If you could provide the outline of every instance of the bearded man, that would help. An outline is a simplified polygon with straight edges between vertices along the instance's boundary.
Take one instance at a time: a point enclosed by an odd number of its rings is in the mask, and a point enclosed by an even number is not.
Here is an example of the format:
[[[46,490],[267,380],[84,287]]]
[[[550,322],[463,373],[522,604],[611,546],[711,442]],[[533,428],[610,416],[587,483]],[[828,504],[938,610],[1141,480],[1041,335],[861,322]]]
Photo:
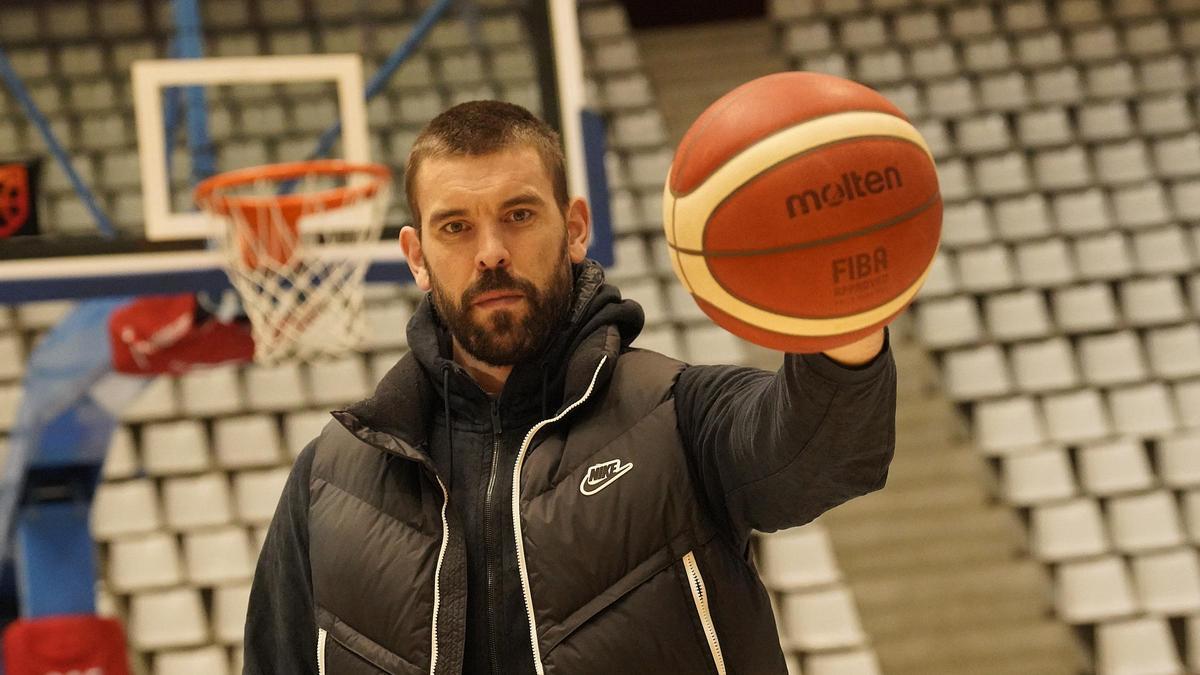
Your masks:
[[[525,109],[492,100],[458,104],[432,120],[416,140],[406,168],[406,193],[414,221],[399,241],[424,298],[406,330],[411,351],[384,377],[373,396],[340,412],[297,458],[264,543],[253,584],[245,635],[245,674],[258,675],[417,673],[525,674],[786,673],[769,598],[752,561],[751,533],[801,525],[848,499],[883,487],[893,453],[896,380],[885,331],[823,354],[788,354],[777,373],[736,366],[692,366],[635,346],[645,318],[640,307],[604,281],[602,268],[586,258],[590,223],[587,202],[569,196],[557,134]]]

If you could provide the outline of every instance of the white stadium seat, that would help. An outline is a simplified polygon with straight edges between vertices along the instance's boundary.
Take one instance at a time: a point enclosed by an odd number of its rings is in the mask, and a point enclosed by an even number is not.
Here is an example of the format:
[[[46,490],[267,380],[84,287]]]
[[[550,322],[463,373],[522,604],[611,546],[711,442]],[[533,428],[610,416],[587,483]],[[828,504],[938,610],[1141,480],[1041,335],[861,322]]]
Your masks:
[[[255,364],[245,369],[244,373],[247,405],[251,410],[266,411],[279,411],[300,408],[307,404],[306,396],[299,366],[295,363],[287,362],[272,366]],[[370,310],[367,315],[370,319]]]
[[[1012,381],[1003,351],[995,343],[950,351],[945,356],[943,365],[945,381],[948,395],[954,400],[971,400],[1009,394],[1012,388]]]
[[[162,532],[155,532],[144,536],[123,537],[110,542],[106,577],[113,591],[120,593],[127,593],[177,585],[183,578],[175,535]]]
[[[1076,483],[1067,452],[1064,448],[1056,446],[1009,454],[1003,458],[1001,476],[1002,487],[1005,497],[1010,503],[1021,506],[1070,498],[1076,494]]]
[[[91,523],[93,537],[102,541],[128,535],[153,532],[159,528],[161,521],[157,493],[153,481],[146,479],[136,479],[127,481],[102,483],[98,486],[92,506]]]
[[[1132,252],[1124,235],[1117,230],[1102,234],[1077,238],[1074,242],[1075,258],[1077,262],[1079,276],[1083,279],[1110,279],[1123,278],[1132,274],[1134,267]]]
[[[157,653],[154,657],[154,675],[225,675],[230,672],[230,667],[225,649],[219,646],[209,646],[194,649],[166,651]]]
[[[1159,471],[1164,485],[1174,488],[1184,488],[1200,485],[1200,433],[1193,431],[1184,431],[1156,440],[1156,446]]]
[[[1177,322],[1183,320],[1187,314],[1181,289],[1175,277],[1154,277],[1145,279],[1131,279],[1120,283],[1119,292],[1123,314],[1128,322],[1135,326],[1150,326]]]
[[[1099,555],[1109,551],[1109,543],[1099,506],[1094,498],[1082,497],[1070,501],[1037,505],[1032,509],[1030,530],[1032,554],[1044,562],[1053,562]]]
[[[1132,558],[1132,568],[1134,583],[1142,607],[1150,614],[1180,616],[1200,611],[1200,565],[1195,548],[1185,547],[1163,551],[1141,554]]]
[[[1153,487],[1155,478],[1145,449],[1139,440],[1132,438],[1121,438],[1085,445],[1078,450],[1078,458],[1081,481],[1085,491],[1092,495],[1107,496],[1132,492]]]
[[[1062,330],[1073,333],[1094,330],[1102,330],[1115,327],[1119,320],[1115,299],[1109,286],[1103,283],[1097,282],[1055,289],[1052,293],[1055,319]]]
[[[244,627],[249,600],[250,588],[249,582],[236,584],[217,586],[213,592],[213,633],[218,641],[227,644],[240,644],[243,639]]]
[[[1160,617],[1143,617],[1099,624],[1096,632],[1098,665],[1097,672],[1102,675],[1140,675],[1181,673],[1183,668],[1166,620]]]
[[[1131,331],[1122,331],[1114,333],[1082,336],[1079,342],[1079,353],[1085,379],[1091,384],[1099,386],[1135,382],[1145,379],[1147,372],[1140,342],[1137,335]]]
[[[211,464],[207,434],[203,425],[199,420],[187,419],[168,422],[145,424],[142,429],[142,448],[143,466],[148,474],[157,476],[201,472],[208,469]]]
[[[783,598],[781,610],[783,627],[791,644],[803,650],[823,650],[861,645],[866,640],[851,593],[847,588],[841,586],[823,590],[786,594]]]
[[[817,652],[809,654],[805,659],[804,672],[810,675],[878,675],[882,672],[877,657],[872,649],[861,649],[843,650],[828,652]]]
[[[106,453],[102,470],[102,476],[105,481],[112,481],[136,477],[140,470],[140,465],[132,433],[128,426],[119,424],[115,428]]]
[[[1098,558],[1065,562],[1057,566],[1054,573],[1055,606],[1060,617],[1071,624],[1088,624],[1133,615],[1138,607],[1128,569],[1120,556],[1106,556]]]
[[[184,535],[184,549],[189,581],[194,585],[206,587],[247,580],[252,576],[254,563],[251,556],[249,535],[244,527],[233,526],[220,529],[192,532]]]
[[[201,416],[227,414],[239,412],[242,408],[242,398],[236,369],[230,366],[221,366],[213,368],[193,370],[179,378],[182,406],[185,413],[190,416]]]
[[[1052,329],[1049,313],[1043,293],[1033,290],[1023,290],[987,295],[984,300],[984,313],[989,334],[995,339],[1004,342],[1047,336]]]
[[[198,476],[169,478],[164,481],[163,496],[167,525],[174,530],[188,530],[223,525],[232,522],[228,479],[224,473],[210,473]]]
[[[1000,453],[1037,445],[1045,440],[1044,425],[1033,398],[1025,396],[981,402],[974,409],[974,416],[975,437],[985,452]]]
[[[1019,343],[1012,347],[1011,355],[1015,381],[1019,389],[1026,392],[1042,392],[1069,389],[1079,385],[1079,376],[1074,351],[1069,341],[1061,336],[1049,339]]]
[[[1114,545],[1117,549],[1127,553],[1137,553],[1149,550],[1178,546],[1184,543],[1184,534],[1173,494],[1167,490],[1142,494],[1116,497],[1108,501],[1108,518]]]
[[[769,588],[776,591],[792,591],[803,588],[830,584],[840,580],[840,575],[828,533],[821,524],[814,522],[801,527],[763,535],[758,538],[758,553],[756,560],[764,580]]]
[[[137,594],[133,596],[130,609],[129,636],[132,643],[137,649],[152,651],[181,647],[191,647],[206,642],[209,638],[207,623],[199,590],[194,588],[178,588]]]
[[[1167,385],[1160,382],[1151,382],[1142,384],[1110,390],[1108,394],[1109,402],[1113,417],[1115,430],[1119,433],[1133,435],[1153,435],[1170,433],[1176,429],[1179,424]]]
[[[1104,437],[1110,433],[1110,423],[1099,391],[1092,389],[1080,389],[1080,390],[1051,394],[1044,397],[1042,403],[1050,440],[1066,443],[1092,440]]]
[[[234,497],[239,521],[247,523],[265,523],[270,522],[290,470],[284,466],[269,469],[241,471],[234,475],[233,484]]]
[[[219,418],[213,423],[213,444],[218,466],[229,469],[251,468],[278,464],[281,458],[281,443],[275,418],[267,415],[253,415]]]

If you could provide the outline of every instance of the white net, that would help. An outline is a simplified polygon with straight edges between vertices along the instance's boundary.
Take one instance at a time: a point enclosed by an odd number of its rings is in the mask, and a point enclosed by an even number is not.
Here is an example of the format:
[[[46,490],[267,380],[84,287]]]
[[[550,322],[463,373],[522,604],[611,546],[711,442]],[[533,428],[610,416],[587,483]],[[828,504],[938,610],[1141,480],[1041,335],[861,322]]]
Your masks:
[[[225,254],[227,272],[241,299],[252,325],[256,362],[271,364],[290,359],[304,360],[341,355],[360,346],[365,336],[364,278],[371,261],[367,245],[379,240],[390,196],[390,181],[385,168],[376,166],[351,167],[329,162],[309,162],[287,171],[280,165],[265,175],[228,181],[208,192],[202,184],[196,199],[224,234],[214,241]]]

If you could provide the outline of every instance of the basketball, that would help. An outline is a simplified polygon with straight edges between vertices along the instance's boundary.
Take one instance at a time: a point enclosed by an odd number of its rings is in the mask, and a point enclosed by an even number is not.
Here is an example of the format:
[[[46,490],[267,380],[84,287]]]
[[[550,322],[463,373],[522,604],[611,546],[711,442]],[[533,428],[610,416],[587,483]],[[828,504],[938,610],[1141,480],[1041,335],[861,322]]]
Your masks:
[[[674,272],[701,308],[716,323],[738,336],[771,349],[803,353],[824,351],[862,338],[886,325],[911,302],[924,281],[938,246],[942,217],[942,203],[933,158],[923,138],[896,106],[869,87],[834,76],[805,72],[771,74],[739,86],[710,105],[689,128],[674,155],[664,193],[664,226]]]

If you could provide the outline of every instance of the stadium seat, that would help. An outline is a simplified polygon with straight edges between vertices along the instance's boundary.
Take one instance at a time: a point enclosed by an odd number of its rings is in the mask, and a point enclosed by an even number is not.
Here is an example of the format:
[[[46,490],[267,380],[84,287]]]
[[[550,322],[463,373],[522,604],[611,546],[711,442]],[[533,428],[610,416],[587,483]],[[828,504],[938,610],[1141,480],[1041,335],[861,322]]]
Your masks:
[[[1146,451],[1141,442],[1133,438],[1121,438],[1084,445],[1077,453],[1081,483],[1087,493],[1098,496],[1109,496],[1154,488],[1155,478]]]
[[[284,441],[292,457],[297,456],[307,444],[318,436],[327,424],[334,420],[327,411],[321,410],[314,411],[304,411],[288,413],[284,418]]]
[[[1040,188],[1050,191],[1059,191],[1090,187],[1092,180],[1091,162],[1081,146],[1068,146],[1060,149],[1051,149],[1036,151],[1033,156],[1033,165],[1037,183]]]
[[[207,587],[250,579],[253,572],[254,563],[251,557],[249,536],[245,527],[233,526],[214,530],[191,532],[185,535],[183,541],[188,577],[193,585]]]
[[[1053,237],[1036,241],[1024,242],[1017,245],[1015,251],[1016,265],[1021,282],[1027,287],[1038,288],[1046,288],[1065,285],[1074,282],[1077,277],[1075,266],[1069,253],[1065,238]]]
[[[1008,247],[999,243],[990,245],[958,251],[956,256],[960,273],[960,283],[963,289],[975,293],[986,293],[1010,289],[1016,284],[1016,271],[1010,256]]]
[[[791,644],[802,650],[823,650],[858,646],[864,643],[865,638],[851,592],[846,588],[839,586],[833,588],[802,593],[785,594],[782,601],[782,623]]]
[[[1160,175],[1170,178],[1181,178],[1190,177],[1200,174],[1200,135],[1194,131],[1180,136],[1160,138],[1154,141],[1153,146],[1154,161]]]
[[[1069,501],[1037,505],[1032,509],[1030,531],[1032,553],[1038,559],[1050,563],[1103,554],[1109,550],[1109,543],[1099,506],[1095,499],[1088,497],[1081,497]]]
[[[1200,611],[1200,566],[1195,549],[1186,547],[1164,551],[1141,554],[1132,558],[1132,568],[1134,584],[1142,607],[1149,613],[1156,615],[1182,616]]]
[[[1122,557],[1112,555],[1092,559],[1062,562],[1054,571],[1055,607],[1059,616],[1065,621],[1072,624],[1090,624],[1132,615],[1137,611],[1138,606],[1128,570]]]
[[[1101,438],[1110,433],[1110,423],[1099,391],[1092,389],[1079,390],[1047,395],[1042,401],[1049,436],[1051,440],[1064,443],[1073,443]]]
[[[142,464],[148,474],[158,476],[201,472],[208,469],[211,463],[207,434],[202,423],[194,418],[174,421],[146,424],[142,429]]]
[[[157,493],[153,481],[146,479],[136,479],[120,482],[102,483],[98,486],[92,506],[91,522],[93,538],[104,541],[123,536],[153,532],[161,526]]]
[[[1103,386],[1141,381],[1146,377],[1147,372],[1140,342],[1135,332],[1127,330],[1113,333],[1082,336],[1078,344],[1083,373],[1086,381],[1097,386]]]
[[[1110,500],[1107,507],[1109,524],[1114,546],[1124,553],[1137,553],[1149,550],[1178,546],[1184,543],[1184,536],[1177,507],[1172,493],[1168,491],[1158,491],[1142,494],[1116,497]]]
[[[870,83],[892,83],[904,81],[908,76],[907,65],[903,54],[896,49],[884,49],[863,54],[858,57],[856,74],[859,80]]]
[[[1175,402],[1175,407],[1178,411],[1178,418],[1184,427],[1193,428],[1200,428],[1200,379],[1178,381],[1172,385],[1173,395]]]
[[[1158,181],[1148,181],[1143,183],[1120,187],[1114,190],[1111,199],[1116,221],[1121,227],[1130,228],[1153,226],[1172,221],[1171,211],[1167,201],[1165,190]]]
[[[981,107],[987,110],[996,111],[1015,111],[1023,109],[1030,104],[1030,91],[1029,84],[1024,74],[1017,71],[1009,71],[1000,73],[985,75],[979,81],[979,98]]]
[[[943,219],[942,244],[949,248],[955,248],[991,242],[993,237],[990,218],[985,204],[977,199],[964,202],[948,204],[944,208]]]
[[[106,481],[113,481],[136,477],[141,469],[132,433],[127,425],[117,425],[109,442],[102,470],[102,478]]]
[[[953,267],[953,254],[944,249],[940,249],[935,255],[923,284],[919,292],[918,299],[923,299],[953,295],[960,288]]]
[[[1135,103],[1137,112],[1138,124],[1141,132],[1146,135],[1151,136],[1167,135],[1188,130],[1192,124],[1192,119],[1187,100],[1181,93],[1171,93],[1161,96],[1142,98]]]
[[[1017,59],[1020,64],[1028,68],[1037,68],[1057,65],[1063,63],[1066,57],[1066,49],[1061,35],[1057,32],[1048,30],[1031,33],[1017,37],[1015,41]]]
[[[886,25],[882,16],[867,14],[847,18],[840,26],[839,35],[841,45],[849,50],[861,52],[885,46],[889,38]]]
[[[1154,277],[1145,279],[1130,279],[1121,283],[1119,287],[1120,302],[1125,319],[1133,326],[1151,326],[1178,322],[1186,318],[1187,312],[1179,284],[1174,277]]]
[[[1172,53],[1167,53],[1163,55],[1144,59],[1139,64],[1139,72],[1144,92],[1169,92],[1184,91],[1188,89],[1190,81],[1187,64],[1182,56]]]
[[[1096,25],[1069,32],[1073,59],[1080,62],[1099,61],[1109,61],[1118,57],[1121,51],[1119,39],[1116,31],[1111,25]]]
[[[893,25],[896,39],[903,44],[912,45],[937,41],[941,38],[943,29],[938,15],[933,9],[915,9],[894,16]]]
[[[963,295],[949,298],[931,300],[921,304],[917,311],[918,333],[925,344],[934,349],[942,349],[975,343],[981,336],[980,322],[977,309],[973,300]]]
[[[1061,104],[1074,104],[1084,98],[1082,77],[1077,69],[1069,64],[1057,67],[1037,71],[1032,76],[1032,87],[1035,100],[1039,103],[1048,105]]]
[[[1200,485],[1200,433],[1193,431],[1183,431],[1156,440],[1155,446],[1159,472],[1164,485],[1179,489]]]
[[[181,400],[183,412],[190,416],[206,416],[235,413],[242,410],[243,404],[236,369],[228,365],[214,368],[192,370],[179,378]]]
[[[224,473],[210,473],[192,477],[179,477],[164,479],[163,496],[167,524],[172,530],[183,531],[223,525],[232,522],[228,479]]]
[[[1063,108],[1051,107],[1031,109],[1020,113],[1016,119],[1016,129],[1022,145],[1032,148],[1054,148],[1072,142],[1074,138],[1074,132],[1067,117],[1067,112]]]
[[[963,58],[965,66],[970,71],[981,73],[1005,70],[1013,66],[1013,56],[1010,44],[1003,36],[994,35],[978,40],[970,41],[963,45]]]
[[[243,415],[243,416],[219,418],[213,422],[213,446],[218,465],[227,469],[236,469],[278,465],[281,456],[278,430],[275,420],[267,415]],[[323,386],[329,386],[329,382],[325,381]]]
[[[949,33],[956,38],[964,38],[977,37],[994,34],[996,28],[991,6],[987,5],[970,5],[951,9],[949,16]]]
[[[1045,4],[1037,0],[1021,0],[1017,2],[1007,3],[1003,6],[1004,22],[1010,33],[1020,33],[1042,29],[1048,26],[1048,19]]]
[[[827,531],[820,523],[811,523],[804,526],[763,535],[758,538],[758,551],[755,560],[766,584],[772,591],[789,591],[834,583],[841,578]]]
[[[67,1],[69,2],[56,3],[46,7],[46,12],[44,29],[52,36],[56,38],[79,38],[87,36],[91,27],[91,18],[86,3],[79,1]]]
[[[400,360],[407,353],[403,351],[380,351],[369,355],[369,367],[370,377],[373,382],[379,382]],[[287,432],[287,427],[285,423],[285,435]]]
[[[1176,272],[1180,273],[1189,271],[1194,265],[1194,260],[1184,228],[1173,225],[1135,233],[1133,240],[1133,247],[1138,270],[1144,274],[1151,275]]]
[[[952,400],[972,400],[1008,394],[1012,388],[1012,381],[1003,351],[996,344],[988,344],[949,351],[944,357],[943,369],[947,392]]]
[[[1118,433],[1134,435],[1152,435],[1169,433],[1175,430],[1179,424],[1167,385],[1160,382],[1151,382],[1142,384],[1110,390],[1108,394],[1109,406],[1112,411],[1115,429]]]
[[[1044,426],[1033,398],[1024,395],[1012,398],[981,402],[974,407],[974,416],[975,437],[984,451],[995,454],[1003,453],[1014,449],[1034,446],[1045,441]]]
[[[1049,446],[1043,448],[1007,455],[1002,459],[1001,480],[1003,492],[1007,501],[1018,506],[1024,506],[1073,497],[1077,492],[1075,479],[1067,452],[1063,447]]]
[[[213,634],[219,642],[226,644],[241,644],[243,639],[244,627],[247,612],[250,590],[250,583],[238,583],[240,584],[222,585],[213,589]]]
[[[669,325],[646,328],[636,340],[633,347],[656,351],[673,358],[686,359],[686,355],[677,331]]]
[[[1089,96],[1095,99],[1120,98],[1133,98],[1137,93],[1136,75],[1129,61],[1120,60],[1087,67],[1084,76],[1087,91]]]
[[[806,20],[793,23],[786,28],[783,39],[783,47],[786,54],[800,56],[831,51],[834,45],[834,37],[827,22],[820,20]]]
[[[979,194],[989,196],[1002,196],[1023,193],[1032,188],[1029,168],[1023,152],[1012,151],[1003,154],[977,158],[974,163],[974,183]]]
[[[143,536],[124,537],[110,541],[105,576],[113,592],[128,593],[178,585],[183,579],[175,535],[162,532],[154,532]]]
[[[1132,253],[1126,239],[1121,232],[1113,230],[1102,234],[1074,239],[1073,245],[1080,278],[1089,280],[1102,279],[1115,279],[1124,278],[1131,275],[1134,269]]]
[[[1043,237],[1052,234],[1051,221],[1048,206],[1044,196],[1038,193],[1030,193],[1024,195],[997,200],[994,206],[995,223],[999,236],[1006,241],[1015,241]]]
[[[154,657],[154,675],[225,675],[230,673],[226,650],[218,646],[208,646],[194,649],[166,651],[157,653]]]
[[[198,588],[176,588],[133,595],[130,612],[129,631],[130,639],[135,648],[147,651],[155,651],[180,647],[191,647],[207,642],[209,638],[202,600]]]
[[[1183,672],[1183,667],[1165,617],[1143,617],[1103,623],[1096,628],[1097,672],[1103,675],[1171,674]]]
[[[1063,337],[1055,337],[1050,339],[1020,343],[1013,346],[1011,353],[1015,380],[1019,390],[1027,392],[1042,392],[1063,390],[1078,386],[1079,376],[1071,343]]]
[[[1134,132],[1132,118],[1128,105],[1122,101],[1109,101],[1090,104],[1080,108],[1078,115],[1079,136],[1086,141],[1108,141],[1128,139]],[[1144,155],[1144,147],[1140,148]]]
[[[975,86],[971,80],[965,77],[953,77],[948,79],[934,81],[928,84],[926,88],[928,110],[931,115],[949,118],[962,117],[970,115],[976,112],[978,108],[976,100]],[[914,72],[916,67],[914,60]]]
[[[257,364],[247,367],[243,372],[245,380],[246,400],[249,409],[259,411],[281,411],[302,408],[307,402],[299,367],[296,363],[283,363],[273,366],[269,366]],[[369,305],[366,318],[370,321],[371,310]]]
[[[1094,150],[1093,160],[1095,164],[1098,182],[1105,185],[1121,185],[1146,181],[1152,177],[1149,156],[1146,147],[1139,137],[1135,139],[1101,145]]]
[[[708,322],[707,316],[700,308],[689,292],[681,284],[671,283],[666,286],[666,301],[670,311],[670,318],[675,321],[686,323]]]
[[[250,524],[269,523],[272,517],[290,470],[286,467],[277,467],[272,469],[240,471],[235,474],[233,480],[233,489],[237,512],[239,521]]]

